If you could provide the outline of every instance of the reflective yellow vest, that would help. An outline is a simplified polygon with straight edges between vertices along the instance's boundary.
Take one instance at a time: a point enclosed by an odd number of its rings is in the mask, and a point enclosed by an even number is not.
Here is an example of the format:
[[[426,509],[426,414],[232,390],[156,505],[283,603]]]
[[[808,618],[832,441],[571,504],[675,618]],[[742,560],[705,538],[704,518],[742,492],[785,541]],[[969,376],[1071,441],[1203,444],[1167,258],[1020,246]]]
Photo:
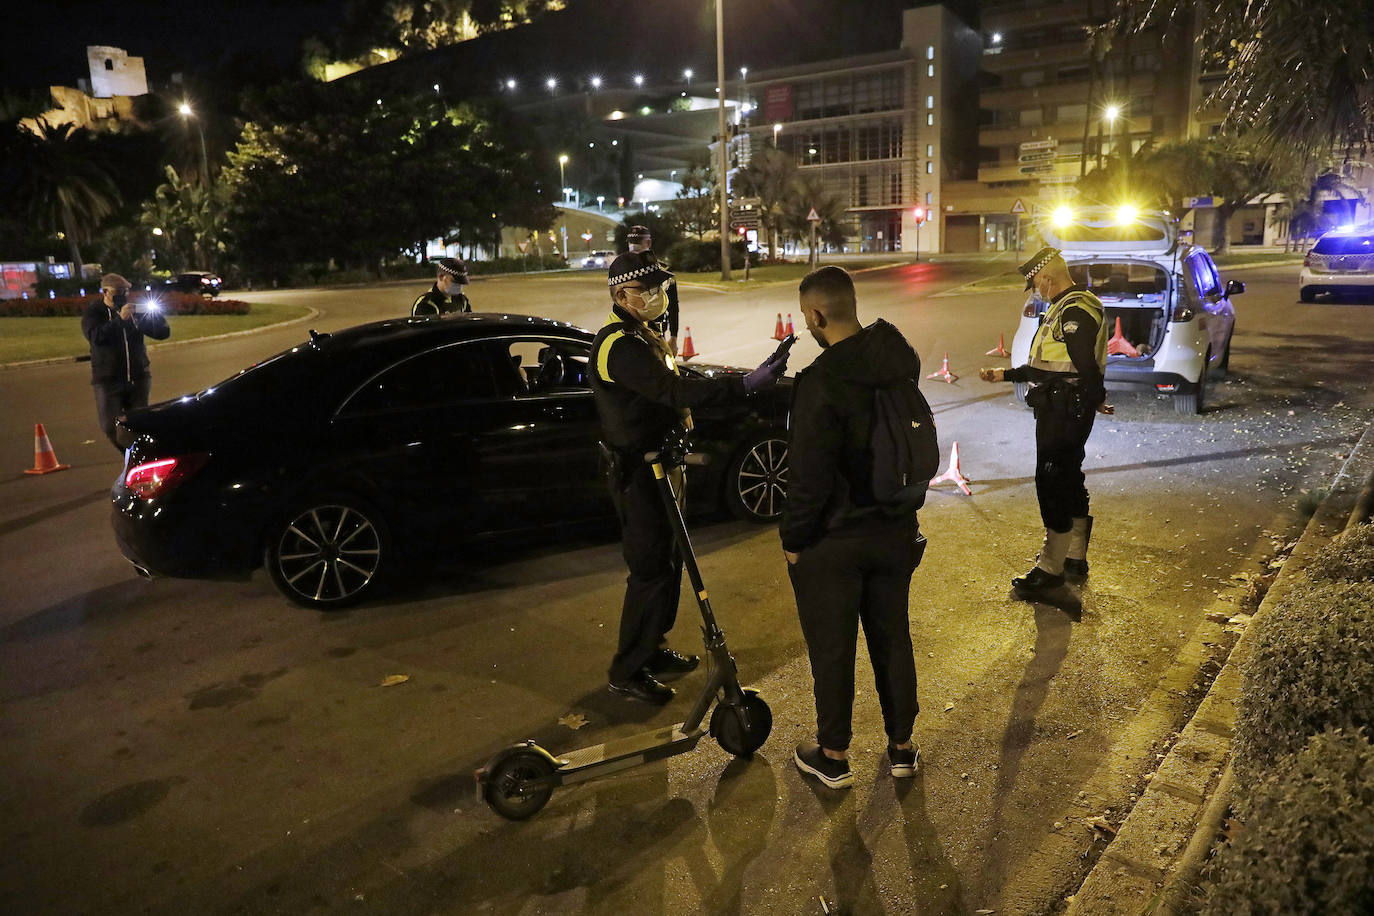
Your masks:
[[[1068,351],[1062,326],[1065,311],[1071,307],[1077,307],[1089,313],[1098,322],[1098,332],[1095,345],[1095,358],[1100,372],[1105,372],[1108,336],[1103,305],[1094,294],[1081,290],[1072,290],[1049,307],[1032,341],[1028,366],[1052,372],[1072,374],[1076,372]]]

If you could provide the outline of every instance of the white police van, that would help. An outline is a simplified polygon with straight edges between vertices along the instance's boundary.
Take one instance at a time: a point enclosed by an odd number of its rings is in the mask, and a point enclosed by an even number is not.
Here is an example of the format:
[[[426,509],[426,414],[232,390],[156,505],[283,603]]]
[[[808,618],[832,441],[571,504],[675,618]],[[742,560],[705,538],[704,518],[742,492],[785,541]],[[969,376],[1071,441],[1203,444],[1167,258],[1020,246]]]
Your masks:
[[[1180,240],[1176,219],[1164,212],[1102,207],[1060,208],[1039,227],[1046,244],[1061,249],[1075,282],[1092,291],[1103,303],[1110,338],[1105,376],[1110,388],[1138,387],[1172,395],[1176,410],[1187,415],[1203,412],[1209,377],[1223,378],[1227,370],[1236,315],[1230,297],[1245,291],[1244,283],[1234,280],[1223,284],[1216,266],[1206,251]],[[1027,363],[1032,341],[1047,305],[1033,296],[1026,304],[1010,351],[1013,367]],[[1017,382],[1014,396],[1024,404],[1027,385]]]

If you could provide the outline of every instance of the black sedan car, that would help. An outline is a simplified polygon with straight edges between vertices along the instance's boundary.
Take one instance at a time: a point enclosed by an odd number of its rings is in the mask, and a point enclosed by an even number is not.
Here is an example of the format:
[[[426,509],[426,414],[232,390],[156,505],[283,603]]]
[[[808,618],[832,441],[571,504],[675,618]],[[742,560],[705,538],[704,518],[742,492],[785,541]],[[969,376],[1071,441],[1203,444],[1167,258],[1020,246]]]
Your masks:
[[[304,606],[342,608],[370,594],[403,557],[423,556],[476,536],[544,529],[555,524],[613,517],[597,447],[599,423],[586,372],[593,334],[574,326],[541,318],[484,313],[376,322],[332,334],[310,333],[309,341],[255,365],[214,387],[129,414],[118,433],[127,446],[125,470],[112,489],[112,523],[122,552],[142,574],[194,578],[243,578],[263,564],[282,593]],[[780,516],[787,469],[786,421],[791,383],[788,379],[733,405],[695,411],[694,450],[711,454],[709,465],[690,469],[688,503],[694,510],[723,505],[742,518],[763,522]],[[711,375],[742,370],[683,366],[681,372]]]
[[[179,273],[174,275],[163,283],[164,290],[171,292],[179,292],[193,294],[198,294],[205,297],[214,297],[218,295],[222,286],[222,278],[212,273],[201,271],[189,271]]]

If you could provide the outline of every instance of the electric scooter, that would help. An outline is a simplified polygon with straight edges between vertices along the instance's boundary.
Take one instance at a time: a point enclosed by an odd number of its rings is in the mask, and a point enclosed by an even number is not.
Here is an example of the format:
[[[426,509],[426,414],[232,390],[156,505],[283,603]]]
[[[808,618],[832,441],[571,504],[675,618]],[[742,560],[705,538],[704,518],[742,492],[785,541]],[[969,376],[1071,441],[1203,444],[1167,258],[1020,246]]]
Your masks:
[[[708,733],[727,753],[745,758],[763,746],[772,728],[771,709],[757,691],[740,687],[735,663],[713,613],[668,471],[687,464],[705,464],[707,456],[690,454],[686,431],[677,431],[658,452],[646,454],[667,512],[703,618],[702,632],[708,664],[707,683],[685,721],[656,730],[555,756],[531,740],[501,750],[476,773],[478,795],[498,814],[510,820],[525,820],[543,809],[555,788],[572,785],[693,750]],[[711,714],[708,726],[703,726],[708,710]]]

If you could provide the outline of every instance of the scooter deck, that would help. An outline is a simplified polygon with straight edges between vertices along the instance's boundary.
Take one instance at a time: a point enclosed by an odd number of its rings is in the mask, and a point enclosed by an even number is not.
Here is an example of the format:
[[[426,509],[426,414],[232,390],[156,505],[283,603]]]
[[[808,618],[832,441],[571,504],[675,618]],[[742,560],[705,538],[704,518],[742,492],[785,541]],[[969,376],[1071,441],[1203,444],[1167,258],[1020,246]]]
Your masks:
[[[554,777],[558,784],[568,785],[607,775],[645,763],[691,751],[708,732],[704,727],[684,733],[681,722],[673,725],[602,744],[585,747],[557,756],[558,764]]]

